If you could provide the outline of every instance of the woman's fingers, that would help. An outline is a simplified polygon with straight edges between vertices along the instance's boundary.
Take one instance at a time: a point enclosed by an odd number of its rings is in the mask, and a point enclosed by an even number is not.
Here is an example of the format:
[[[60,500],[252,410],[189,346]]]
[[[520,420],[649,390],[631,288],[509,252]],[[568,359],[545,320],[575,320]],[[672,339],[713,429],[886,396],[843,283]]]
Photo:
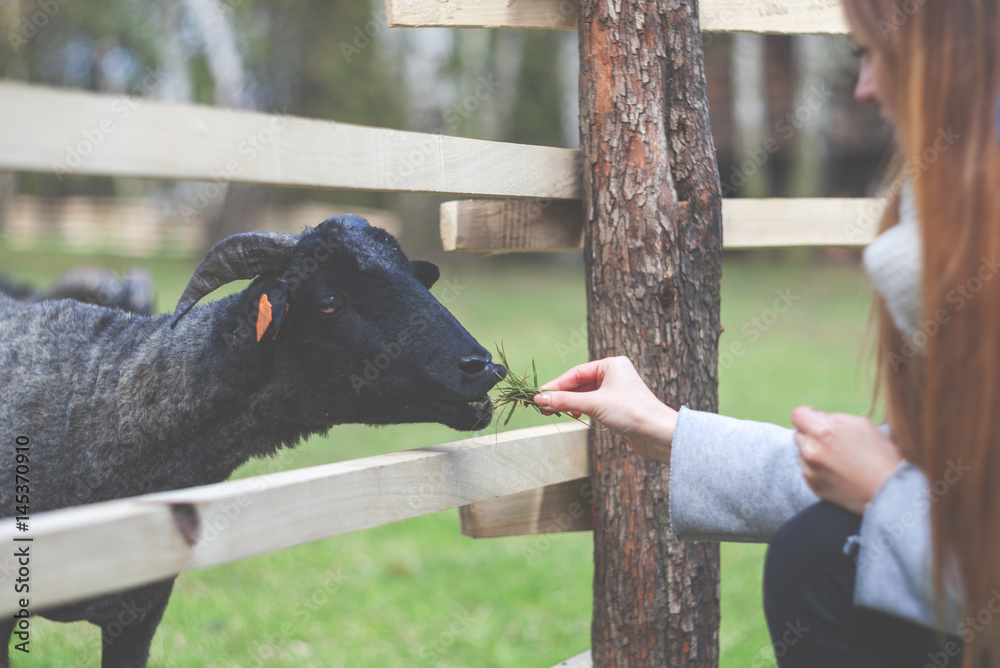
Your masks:
[[[536,404],[548,413],[561,412],[592,414],[596,407],[595,399],[592,392],[546,391],[536,395],[534,399]]]
[[[830,415],[807,406],[803,406],[795,409],[791,415],[791,421],[798,431],[817,439],[821,440],[828,437],[833,432],[834,421]]]
[[[541,388],[543,391],[550,390],[581,390],[585,386],[594,389],[600,374],[602,360],[596,360],[572,368],[567,371],[557,378],[544,384]]]
[[[570,369],[558,378],[543,385],[540,393],[535,396],[535,402],[546,415],[556,412],[566,412],[576,417],[585,413],[600,420],[607,418],[620,429],[629,431],[636,426],[628,420],[628,412],[623,407],[629,398],[650,399],[659,404],[635,370],[631,362],[626,357],[613,357],[586,363]]]
[[[794,438],[799,451],[799,461],[805,482],[821,499],[837,504],[851,512],[863,514],[867,505],[903,459],[896,445],[866,418],[838,413],[823,413],[807,407],[799,407],[792,413],[792,421],[797,429]]]
[[[817,439],[810,435],[801,431],[797,431],[794,437],[799,450],[800,460],[810,461],[819,453],[821,446]]]

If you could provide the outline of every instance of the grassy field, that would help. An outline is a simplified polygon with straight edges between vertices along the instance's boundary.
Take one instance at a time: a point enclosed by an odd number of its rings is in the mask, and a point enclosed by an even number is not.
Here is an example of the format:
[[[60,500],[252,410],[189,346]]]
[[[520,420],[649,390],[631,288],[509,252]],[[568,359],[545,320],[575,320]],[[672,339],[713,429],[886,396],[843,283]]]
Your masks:
[[[460,535],[455,510],[344,536],[181,576],[153,647],[151,666],[250,668],[254,666],[385,667],[435,666],[545,668],[588,648],[593,547],[588,533],[474,541]],[[858,270],[841,266],[812,267],[806,253],[773,264],[762,254],[728,258],[725,268],[720,403],[724,414],[787,424],[791,409],[803,403],[830,410],[862,412],[867,408],[870,382],[861,352],[868,311],[868,290]],[[527,364],[535,358],[540,375],[549,378],[586,359],[583,272],[568,265],[537,264],[525,258],[513,268],[510,261],[461,262],[443,269],[443,278],[434,291],[486,347],[502,339],[512,364]],[[759,603],[763,546],[723,545],[722,667],[766,666],[768,640]],[[463,437],[436,424],[377,428],[344,425],[272,460],[251,462],[236,473],[237,477],[423,446]],[[14,656],[14,666],[98,667],[99,631],[84,623],[62,625],[35,618],[30,657]],[[0,250],[0,270],[42,283],[82,258],[18,253]],[[171,310],[194,263],[147,261],[159,288],[159,311]],[[542,417],[524,414],[514,418],[509,428],[545,423]],[[119,270],[126,264],[118,258],[86,258]]]

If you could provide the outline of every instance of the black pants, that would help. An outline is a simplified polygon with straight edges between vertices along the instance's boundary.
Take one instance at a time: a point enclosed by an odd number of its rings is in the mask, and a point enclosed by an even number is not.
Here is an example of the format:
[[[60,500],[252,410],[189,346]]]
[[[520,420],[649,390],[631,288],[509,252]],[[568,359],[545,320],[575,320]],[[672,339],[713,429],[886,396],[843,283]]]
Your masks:
[[[835,505],[822,502],[809,507],[784,524],[772,537],[766,559],[764,579],[764,608],[776,658],[779,668],[959,668],[962,663],[960,642],[956,638],[942,636],[932,629],[868,609],[853,605],[856,566],[855,559],[844,554],[843,547],[847,537],[858,533],[862,518]]]

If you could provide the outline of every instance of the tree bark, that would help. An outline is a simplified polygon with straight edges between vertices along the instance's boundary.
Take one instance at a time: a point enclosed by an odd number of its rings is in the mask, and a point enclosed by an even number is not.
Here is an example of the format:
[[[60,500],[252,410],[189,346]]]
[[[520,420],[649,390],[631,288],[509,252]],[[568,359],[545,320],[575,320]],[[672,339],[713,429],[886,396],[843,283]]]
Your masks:
[[[722,236],[720,188],[709,119],[696,0],[583,0],[580,23],[580,77],[581,147],[584,165],[588,319],[591,358],[627,354],[657,396],[675,408],[683,404],[700,410],[717,411],[717,364]],[[592,649],[596,667],[715,666],[718,661],[719,584],[717,544],[677,543],[668,531],[668,468],[632,455],[623,440],[593,429],[591,456],[595,489],[595,562]]]

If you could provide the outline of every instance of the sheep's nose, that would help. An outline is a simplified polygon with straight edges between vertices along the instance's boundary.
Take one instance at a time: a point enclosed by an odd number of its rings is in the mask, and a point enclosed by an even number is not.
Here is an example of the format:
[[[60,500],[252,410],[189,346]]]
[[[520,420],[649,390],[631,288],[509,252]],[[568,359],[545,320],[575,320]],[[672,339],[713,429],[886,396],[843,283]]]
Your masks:
[[[486,352],[486,355],[473,355],[460,358],[458,364],[460,370],[464,373],[470,376],[476,376],[482,374],[483,372],[491,362],[492,358],[490,354]]]
[[[458,366],[461,373],[467,378],[477,382],[481,380],[486,379],[490,381],[491,387],[507,376],[507,371],[503,365],[497,364],[492,361],[492,355],[483,349],[482,353],[460,357],[458,361]]]

